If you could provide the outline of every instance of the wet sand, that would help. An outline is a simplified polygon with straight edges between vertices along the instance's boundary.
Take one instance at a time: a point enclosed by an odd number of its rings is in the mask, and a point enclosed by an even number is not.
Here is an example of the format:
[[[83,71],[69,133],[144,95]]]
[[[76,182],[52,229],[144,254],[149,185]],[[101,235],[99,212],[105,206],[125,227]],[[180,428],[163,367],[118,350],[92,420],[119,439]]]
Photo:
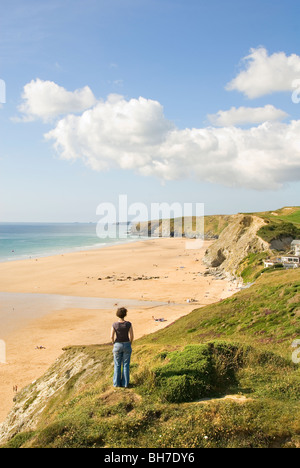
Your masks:
[[[66,296],[51,294],[15,293],[6,293],[0,292],[0,313],[1,335],[2,339],[10,335],[12,332],[24,327],[26,324],[34,319],[40,318],[52,312],[66,309],[111,310],[121,305],[127,308],[153,308],[166,305],[167,303],[155,301],[141,301],[128,299],[108,298],[95,298],[72,296]]]

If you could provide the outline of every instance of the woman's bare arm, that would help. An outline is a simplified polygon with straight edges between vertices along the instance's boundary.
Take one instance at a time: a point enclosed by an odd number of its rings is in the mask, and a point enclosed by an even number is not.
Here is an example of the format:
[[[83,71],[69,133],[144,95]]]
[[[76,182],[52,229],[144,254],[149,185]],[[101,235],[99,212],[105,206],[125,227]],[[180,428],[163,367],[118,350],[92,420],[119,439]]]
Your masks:
[[[132,345],[134,338],[133,326],[131,325],[129,332],[129,338]]]
[[[113,327],[111,329],[111,340],[114,345],[115,339],[115,331]]]

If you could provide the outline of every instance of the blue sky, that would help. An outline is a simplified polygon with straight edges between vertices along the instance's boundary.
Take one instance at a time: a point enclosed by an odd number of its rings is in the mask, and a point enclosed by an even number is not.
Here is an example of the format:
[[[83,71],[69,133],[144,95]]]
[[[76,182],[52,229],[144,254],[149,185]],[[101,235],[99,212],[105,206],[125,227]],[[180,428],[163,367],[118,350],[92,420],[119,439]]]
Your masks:
[[[0,20],[0,78],[6,82],[6,101],[0,108],[0,221],[96,221],[96,207],[103,202],[117,203],[119,194],[127,194],[129,203],[140,202],[194,202],[204,203],[206,214],[270,210],[299,203],[300,157],[300,137],[299,104],[292,101],[295,79],[300,78],[299,1],[215,0],[44,0],[2,0]]]

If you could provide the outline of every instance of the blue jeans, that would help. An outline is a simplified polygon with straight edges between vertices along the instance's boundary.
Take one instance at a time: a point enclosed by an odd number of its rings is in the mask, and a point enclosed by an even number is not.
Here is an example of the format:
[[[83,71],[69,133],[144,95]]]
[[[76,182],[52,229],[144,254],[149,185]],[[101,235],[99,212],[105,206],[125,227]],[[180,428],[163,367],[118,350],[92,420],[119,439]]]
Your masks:
[[[132,350],[130,341],[125,343],[115,343],[113,348],[114,364],[114,372],[113,383],[114,387],[129,387],[130,371],[130,362]]]

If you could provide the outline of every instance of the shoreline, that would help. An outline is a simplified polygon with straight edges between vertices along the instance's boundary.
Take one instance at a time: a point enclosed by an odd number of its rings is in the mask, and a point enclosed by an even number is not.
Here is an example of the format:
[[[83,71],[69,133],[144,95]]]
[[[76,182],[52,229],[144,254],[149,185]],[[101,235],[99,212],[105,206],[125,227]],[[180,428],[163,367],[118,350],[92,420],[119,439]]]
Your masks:
[[[65,296],[52,294],[28,293],[6,293],[0,292],[0,310],[1,338],[4,339],[13,332],[16,331],[30,321],[41,318],[50,313],[66,309],[99,310],[111,310],[115,308],[120,304],[127,308],[149,308],[162,307],[169,304],[165,302],[151,301],[140,301],[127,299],[113,298],[106,298]],[[13,324],[7,311],[11,310],[14,313]],[[177,306],[174,302],[173,306]]]
[[[111,324],[115,318],[115,308],[128,304],[128,320],[133,322],[136,339],[165,327],[193,310],[218,301],[234,294],[230,281],[225,279],[219,280],[203,274],[206,268],[202,261],[205,251],[213,241],[204,241],[202,248],[195,250],[186,249],[185,238],[157,238],[110,246],[94,250],[76,252],[30,260],[0,263],[0,288],[3,293],[32,295],[35,299],[43,295],[62,296],[75,299],[73,303],[63,302],[55,308],[50,303],[48,309],[29,317],[23,317],[18,327],[5,336],[7,360],[7,364],[0,364],[0,423],[4,420],[13,404],[12,400],[14,396],[13,387],[22,388],[38,378],[48,369],[62,352],[62,348],[69,345],[92,344],[103,344],[109,342]],[[89,306],[88,300],[99,300],[100,308]],[[165,322],[155,322],[152,317],[165,318]],[[106,306],[101,308],[101,301],[110,301]],[[6,320],[10,318],[6,308]]]
[[[0,265],[2,264],[29,260],[33,260],[57,256],[70,254],[78,252],[91,251],[96,251],[103,248],[110,247],[138,242],[143,241],[148,239],[141,236],[140,238],[134,238],[130,237],[122,239],[118,239],[118,241],[112,242],[99,242],[94,244],[88,245],[80,245],[68,248],[66,247],[59,248],[52,251],[46,251],[46,250],[42,253],[23,254],[18,257],[14,255],[10,257],[2,259],[0,257]]]

